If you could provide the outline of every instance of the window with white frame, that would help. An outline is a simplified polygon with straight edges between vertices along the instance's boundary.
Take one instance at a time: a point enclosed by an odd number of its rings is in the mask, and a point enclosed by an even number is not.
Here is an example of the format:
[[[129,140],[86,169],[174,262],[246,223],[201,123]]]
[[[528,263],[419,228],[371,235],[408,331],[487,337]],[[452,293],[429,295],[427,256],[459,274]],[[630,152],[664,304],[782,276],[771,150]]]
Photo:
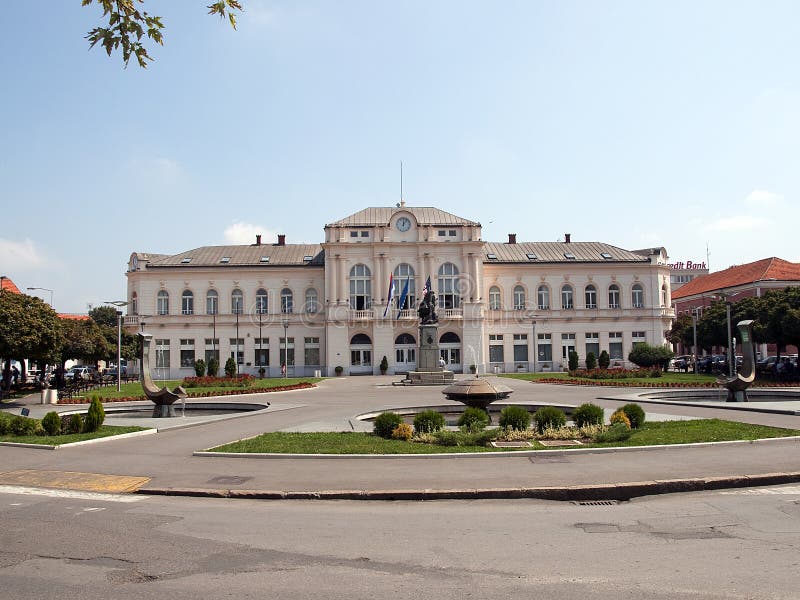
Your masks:
[[[320,365],[320,337],[304,337],[304,364],[307,366],[316,366]]]
[[[219,338],[205,338],[205,342],[204,357],[206,365],[208,365],[211,359],[215,359],[219,362]],[[216,373],[209,373],[209,375],[216,375]]]
[[[212,289],[207,291],[206,298],[206,314],[213,315],[218,314],[219,303],[218,292]]]
[[[156,369],[169,369],[170,365],[170,339],[155,339],[156,357]]]
[[[139,315],[138,308],[138,296],[136,292],[131,293],[131,299],[130,303],[131,309],[131,314],[135,315]]]
[[[567,285],[562,286],[561,293],[561,299],[562,309],[566,310],[570,310],[574,309],[574,294],[572,286],[567,284]]]
[[[267,314],[268,310],[268,296],[267,291],[263,288],[259,288],[256,293],[255,310],[256,314]]]
[[[528,338],[527,334],[513,334],[513,344],[514,362],[519,363],[528,361]]]
[[[576,352],[576,333],[561,333],[562,345],[562,358],[568,361],[570,352]]]
[[[537,304],[539,310],[550,310],[550,291],[548,285],[543,284],[538,287],[537,292]]]
[[[371,302],[371,273],[369,268],[363,264],[356,264],[351,268],[349,277],[350,299],[350,308],[353,310],[366,310],[370,308]]]
[[[195,361],[195,339],[180,339],[180,364],[181,368],[189,368],[194,367]]]
[[[293,312],[293,294],[290,288],[283,288],[281,291],[281,313],[288,314]]]
[[[504,363],[503,338],[503,334],[489,334],[489,362],[494,363]]]
[[[632,346],[634,349],[637,345],[646,344],[646,331],[633,331],[632,334]]]
[[[293,366],[295,363],[295,354],[294,337],[287,338],[279,338],[279,345],[280,349],[279,356],[281,365]]]
[[[269,338],[254,338],[254,364],[259,367],[265,366],[269,366]]]
[[[595,332],[585,332],[585,348],[587,358],[590,352],[594,355],[595,359],[599,358],[600,351],[599,338],[599,333]]]
[[[622,332],[609,332],[609,358],[612,360],[623,360],[623,336]]]
[[[611,284],[608,289],[608,307],[614,309],[620,308],[620,287],[616,284]]]
[[[158,315],[169,315],[169,293],[165,290],[160,290],[157,295],[157,311]]]
[[[500,289],[496,286],[492,286],[489,291],[489,310],[501,310],[501,294]]]
[[[181,313],[184,315],[192,315],[194,311],[193,306],[193,293],[189,290],[184,290],[182,294],[181,303]]]
[[[438,305],[445,309],[452,309],[460,307],[460,296],[459,273],[458,268],[452,263],[443,263],[438,270]]]
[[[231,314],[243,314],[243,306],[244,302],[243,297],[243,292],[239,289],[234,289],[231,295]]]
[[[549,333],[541,333],[537,335],[537,359],[541,362],[548,362],[552,361],[552,335]]]
[[[306,301],[305,306],[307,314],[313,314],[317,313],[319,309],[317,289],[313,288],[306,289]],[[314,364],[320,364],[318,363],[311,363]]]
[[[637,283],[632,286],[631,291],[631,299],[633,308],[644,308],[644,294],[643,285]]]
[[[514,310],[525,310],[526,296],[524,287],[521,285],[516,285],[513,290],[513,300]]]
[[[661,289],[661,305],[662,307],[666,307],[668,302],[668,290],[666,285],[663,285]]]
[[[596,287],[592,284],[590,284],[585,287],[585,308],[590,309],[597,309],[597,292]]]
[[[394,299],[395,307],[400,310],[405,310],[412,309],[416,306],[415,299],[415,272],[412,266],[405,263],[401,263],[394,268],[393,275],[395,286],[395,292]],[[407,284],[408,288],[404,298],[402,293]]]
[[[230,357],[235,359],[237,365],[244,364],[244,350],[245,352],[244,339],[242,338],[229,338],[230,348]]]

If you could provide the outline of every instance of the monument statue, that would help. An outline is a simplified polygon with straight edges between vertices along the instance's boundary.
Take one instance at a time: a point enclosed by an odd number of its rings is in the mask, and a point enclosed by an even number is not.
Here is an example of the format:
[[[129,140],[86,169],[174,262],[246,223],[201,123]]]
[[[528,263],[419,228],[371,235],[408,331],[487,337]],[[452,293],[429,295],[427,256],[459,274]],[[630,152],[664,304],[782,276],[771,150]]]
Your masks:
[[[740,321],[737,325],[741,336],[743,360],[741,369],[732,377],[719,377],[716,382],[727,389],[727,402],[743,402],[748,401],[746,389],[753,383],[755,376],[755,354],[752,336],[752,330],[753,320]],[[735,361],[735,355],[731,358]]]
[[[436,296],[433,290],[428,290],[421,300],[418,310],[418,316],[419,314],[421,325],[438,323],[438,318],[435,310],[437,301]]]
[[[187,394],[183,387],[179,386],[172,391],[165,387],[161,388],[156,385],[152,379],[150,372],[150,350],[153,334],[145,333],[139,333],[141,340],[141,358],[140,381],[144,392],[147,398],[151,400],[155,405],[153,413],[153,418],[168,417],[176,417],[173,404],[177,400],[186,398]]]

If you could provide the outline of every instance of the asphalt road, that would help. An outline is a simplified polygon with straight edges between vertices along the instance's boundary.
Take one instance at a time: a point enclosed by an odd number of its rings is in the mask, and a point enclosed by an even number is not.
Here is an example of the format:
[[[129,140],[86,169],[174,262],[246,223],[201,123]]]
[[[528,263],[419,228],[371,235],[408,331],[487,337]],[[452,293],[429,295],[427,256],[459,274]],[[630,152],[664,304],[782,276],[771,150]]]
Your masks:
[[[0,488],[0,598],[48,600],[247,598],[311,599],[438,598],[545,598],[552,600],[615,598],[658,600],[753,599],[797,599],[800,580],[800,485],[642,498],[617,505],[587,506],[542,501],[330,502],[310,501],[286,502],[117,495],[107,496],[61,491]]]

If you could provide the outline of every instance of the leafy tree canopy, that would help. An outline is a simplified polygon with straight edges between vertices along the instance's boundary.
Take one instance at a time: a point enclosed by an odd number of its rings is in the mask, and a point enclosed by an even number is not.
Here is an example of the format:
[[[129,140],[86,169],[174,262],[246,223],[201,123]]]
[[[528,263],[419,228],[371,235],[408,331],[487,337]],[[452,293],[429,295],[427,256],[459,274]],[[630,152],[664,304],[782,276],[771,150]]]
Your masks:
[[[29,359],[46,362],[55,359],[63,341],[59,318],[55,311],[47,304],[37,297],[3,291],[0,295],[0,357],[8,359]]]
[[[152,15],[139,8],[145,0],[81,0],[83,6],[98,4],[103,9],[103,18],[108,20],[105,26],[98,26],[87,33],[86,38],[90,43],[90,48],[98,44],[110,55],[121,47],[123,61],[126,67],[133,56],[141,68],[147,68],[147,63],[153,60],[143,43],[149,40],[163,46],[163,33],[164,25],[161,17]],[[222,19],[227,19],[232,27],[236,29],[236,11],[242,12],[243,8],[239,0],[218,0],[207,6],[209,14],[216,14]]]
[[[61,350],[61,362],[71,359],[77,359],[85,361],[96,361],[111,356],[108,343],[100,327],[91,319],[80,320],[72,319],[62,319],[62,327],[64,334],[64,343]]]

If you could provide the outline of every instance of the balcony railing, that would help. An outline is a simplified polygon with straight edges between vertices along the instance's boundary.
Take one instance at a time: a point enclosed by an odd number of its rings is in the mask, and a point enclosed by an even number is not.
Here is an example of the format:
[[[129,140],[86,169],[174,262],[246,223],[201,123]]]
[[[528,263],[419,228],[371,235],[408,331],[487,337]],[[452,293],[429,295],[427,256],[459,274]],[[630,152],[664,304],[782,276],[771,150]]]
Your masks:
[[[418,316],[416,309],[405,309],[399,311],[397,315],[397,319],[416,319]]]
[[[442,312],[444,318],[452,319],[453,318],[463,318],[463,308],[445,308]]]
[[[373,312],[370,308],[366,310],[349,310],[349,318],[352,320],[368,320],[373,318]]]

